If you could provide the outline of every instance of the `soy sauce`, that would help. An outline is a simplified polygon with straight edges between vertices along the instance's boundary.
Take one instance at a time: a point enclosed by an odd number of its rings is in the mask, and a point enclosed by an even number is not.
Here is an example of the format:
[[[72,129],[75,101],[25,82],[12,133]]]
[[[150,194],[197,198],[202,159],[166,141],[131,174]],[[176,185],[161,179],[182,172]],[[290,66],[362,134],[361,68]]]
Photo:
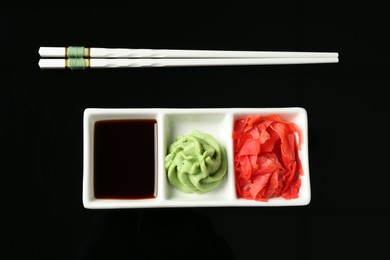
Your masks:
[[[154,198],[157,196],[156,185],[156,146],[157,121],[154,119],[122,119],[120,120],[103,120],[95,122],[94,131],[94,188],[95,198],[106,199],[141,199]]]

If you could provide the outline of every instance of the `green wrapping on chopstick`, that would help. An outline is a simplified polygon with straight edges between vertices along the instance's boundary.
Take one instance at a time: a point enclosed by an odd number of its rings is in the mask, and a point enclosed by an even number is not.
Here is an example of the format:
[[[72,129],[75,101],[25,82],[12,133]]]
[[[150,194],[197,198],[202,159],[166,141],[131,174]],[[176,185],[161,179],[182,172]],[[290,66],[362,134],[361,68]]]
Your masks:
[[[169,145],[166,157],[165,156],[164,166],[167,172],[167,176],[170,183],[175,187],[185,193],[196,193],[200,194],[208,192],[218,187],[221,183],[226,175],[227,169],[227,155],[224,147],[217,142],[211,135],[205,134],[198,131],[193,131],[189,136],[178,136],[175,142]]]
[[[87,59],[81,58],[70,58],[66,60],[66,67],[70,68],[72,70],[83,70],[88,67],[89,67],[89,63]]]
[[[85,55],[85,49],[84,47],[74,46],[69,46],[66,50],[66,57],[69,58],[83,58]]]

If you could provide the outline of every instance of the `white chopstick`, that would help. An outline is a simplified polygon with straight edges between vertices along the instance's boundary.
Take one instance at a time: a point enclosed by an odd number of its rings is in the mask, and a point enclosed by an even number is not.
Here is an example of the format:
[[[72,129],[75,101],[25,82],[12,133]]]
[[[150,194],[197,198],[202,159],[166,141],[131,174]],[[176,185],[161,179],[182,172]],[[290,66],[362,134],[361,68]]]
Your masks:
[[[43,58],[83,58],[81,57],[90,58],[338,58],[338,52],[301,52],[279,51],[234,51],[212,50],[186,50],[164,49],[136,49],[114,48],[90,48],[79,46],[70,46],[68,47],[41,47],[39,50],[39,55]]]
[[[270,65],[293,64],[303,64],[326,63],[338,63],[338,57],[319,57],[315,58],[237,58],[211,59],[204,58],[202,59],[122,59],[124,58],[116,59],[95,59],[81,58],[59,59],[42,59],[38,62],[41,69],[50,69],[67,68],[74,69],[97,68],[126,68],[149,67],[164,67],[195,66],[225,66],[248,65]]]

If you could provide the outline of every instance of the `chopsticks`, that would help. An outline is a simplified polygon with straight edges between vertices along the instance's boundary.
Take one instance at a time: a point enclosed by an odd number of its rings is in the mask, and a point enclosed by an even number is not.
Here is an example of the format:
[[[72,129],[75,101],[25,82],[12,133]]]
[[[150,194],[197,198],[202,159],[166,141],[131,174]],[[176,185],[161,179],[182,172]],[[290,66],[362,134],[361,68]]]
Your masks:
[[[92,48],[72,46],[68,47],[42,47],[38,50],[41,57],[45,57],[88,58],[317,58],[321,57],[326,58],[337,58],[339,53],[333,52],[292,52],[258,51],[227,51],[205,50],[182,50],[160,49],[137,49],[111,48]]]
[[[301,52],[279,51],[233,51],[211,50],[185,50],[163,49],[137,49],[111,48],[90,48],[75,46],[67,47],[40,47],[39,52],[40,57],[39,66],[44,69],[53,68],[86,69],[84,68],[113,68],[136,67],[167,67],[190,66],[222,66],[245,65],[299,64],[328,63],[338,63],[338,52]]]

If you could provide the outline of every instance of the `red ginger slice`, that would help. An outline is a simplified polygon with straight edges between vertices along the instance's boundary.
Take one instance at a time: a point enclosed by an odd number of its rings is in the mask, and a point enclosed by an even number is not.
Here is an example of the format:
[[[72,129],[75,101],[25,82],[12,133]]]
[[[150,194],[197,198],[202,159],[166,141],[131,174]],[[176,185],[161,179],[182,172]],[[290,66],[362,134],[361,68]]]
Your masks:
[[[235,159],[236,188],[238,196],[242,198],[261,201],[268,201],[269,198],[281,196],[286,199],[290,199],[297,198],[301,184],[300,175],[303,174],[302,166],[298,154],[298,150],[302,147],[303,137],[302,131],[296,124],[282,120],[280,116],[275,114],[265,116],[250,116],[244,117],[235,121],[234,128],[232,135],[234,145]],[[296,135],[300,140],[296,143]]]

